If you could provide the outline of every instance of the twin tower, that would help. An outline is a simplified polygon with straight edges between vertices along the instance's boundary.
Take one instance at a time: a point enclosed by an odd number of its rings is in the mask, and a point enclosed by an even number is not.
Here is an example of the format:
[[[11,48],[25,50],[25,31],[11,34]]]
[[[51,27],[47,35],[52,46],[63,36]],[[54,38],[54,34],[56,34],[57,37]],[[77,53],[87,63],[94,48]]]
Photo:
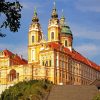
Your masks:
[[[48,40],[45,40],[44,37],[39,20],[36,9],[34,10],[34,14],[31,25],[30,26],[28,36],[28,61],[29,63],[38,62],[39,58],[39,54],[40,48],[43,48],[43,46],[48,44],[49,43],[53,42],[57,43],[62,44],[62,46],[69,48],[71,52],[72,48],[73,36],[69,26],[66,23],[65,18],[63,14],[63,12],[61,17],[59,20],[58,16],[55,4],[54,3],[54,8],[53,6],[51,17],[49,21],[48,28]]]

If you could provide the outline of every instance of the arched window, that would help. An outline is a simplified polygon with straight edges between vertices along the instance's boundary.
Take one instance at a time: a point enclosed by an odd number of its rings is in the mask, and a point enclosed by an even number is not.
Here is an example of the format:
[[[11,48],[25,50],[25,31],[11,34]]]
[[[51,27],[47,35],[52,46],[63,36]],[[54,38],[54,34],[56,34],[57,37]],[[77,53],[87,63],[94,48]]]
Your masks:
[[[12,81],[17,78],[17,75],[16,70],[12,69],[9,74],[8,79],[9,77],[9,81]]]
[[[54,39],[54,32],[52,32],[51,35],[51,39]]]
[[[65,40],[65,46],[67,46],[67,40]]]
[[[32,43],[34,43],[34,36],[32,36]]]

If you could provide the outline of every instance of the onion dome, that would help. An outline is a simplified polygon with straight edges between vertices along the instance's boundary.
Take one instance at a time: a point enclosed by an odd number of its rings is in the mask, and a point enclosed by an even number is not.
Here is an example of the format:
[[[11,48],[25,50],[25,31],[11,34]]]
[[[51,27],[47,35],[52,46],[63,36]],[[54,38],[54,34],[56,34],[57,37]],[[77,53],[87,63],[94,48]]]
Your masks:
[[[61,33],[67,34],[68,35],[72,35],[72,33],[70,29],[70,27],[65,24],[66,25],[63,25],[61,29]]]
[[[62,33],[69,35],[72,35],[72,33],[69,26],[66,24],[65,18],[63,13],[63,9],[62,11],[62,15],[60,19],[61,32]]]

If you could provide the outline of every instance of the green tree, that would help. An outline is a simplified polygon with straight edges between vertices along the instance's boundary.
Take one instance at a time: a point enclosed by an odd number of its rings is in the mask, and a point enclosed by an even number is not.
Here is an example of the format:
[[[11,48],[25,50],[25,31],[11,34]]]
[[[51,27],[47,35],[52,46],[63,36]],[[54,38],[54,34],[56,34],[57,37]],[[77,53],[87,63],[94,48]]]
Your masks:
[[[100,94],[96,96],[92,99],[95,100],[100,100]]]
[[[7,35],[1,32],[2,27],[3,28],[8,28],[11,30],[9,31],[16,32],[17,32],[20,27],[20,23],[21,13],[20,13],[22,8],[21,3],[20,5],[19,1],[16,0],[15,2],[8,2],[4,0],[0,0],[0,17],[4,17],[5,15],[6,19],[3,20],[5,21],[0,22],[0,37],[3,37]]]
[[[43,100],[49,92],[51,88],[52,84],[50,81],[46,80],[31,80],[29,81],[19,82],[19,83],[13,86],[8,89],[5,90],[1,95],[1,96],[0,100]]]

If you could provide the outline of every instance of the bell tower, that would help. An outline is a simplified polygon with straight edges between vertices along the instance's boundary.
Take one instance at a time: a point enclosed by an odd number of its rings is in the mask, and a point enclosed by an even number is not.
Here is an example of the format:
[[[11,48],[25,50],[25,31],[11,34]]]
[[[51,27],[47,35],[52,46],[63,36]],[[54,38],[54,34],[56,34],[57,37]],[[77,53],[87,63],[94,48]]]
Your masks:
[[[62,11],[62,15],[60,19],[60,23],[61,33],[61,43],[66,47],[70,49],[70,52],[72,50],[73,36],[69,26],[66,24],[65,18],[63,13],[63,9]]]
[[[48,30],[48,42],[60,42],[60,28],[58,16],[55,4],[55,3],[54,1],[54,6],[52,11],[51,18],[49,21]]]
[[[28,63],[37,62],[37,57],[36,53],[37,55],[36,51],[37,47],[36,46],[39,42],[40,44],[41,39],[42,41],[42,35],[43,37],[41,27],[39,21],[39,17],[38,19],[36,8],[34,10],[34,15],[32,19],[32,22],[29,28],[28,39]]]

